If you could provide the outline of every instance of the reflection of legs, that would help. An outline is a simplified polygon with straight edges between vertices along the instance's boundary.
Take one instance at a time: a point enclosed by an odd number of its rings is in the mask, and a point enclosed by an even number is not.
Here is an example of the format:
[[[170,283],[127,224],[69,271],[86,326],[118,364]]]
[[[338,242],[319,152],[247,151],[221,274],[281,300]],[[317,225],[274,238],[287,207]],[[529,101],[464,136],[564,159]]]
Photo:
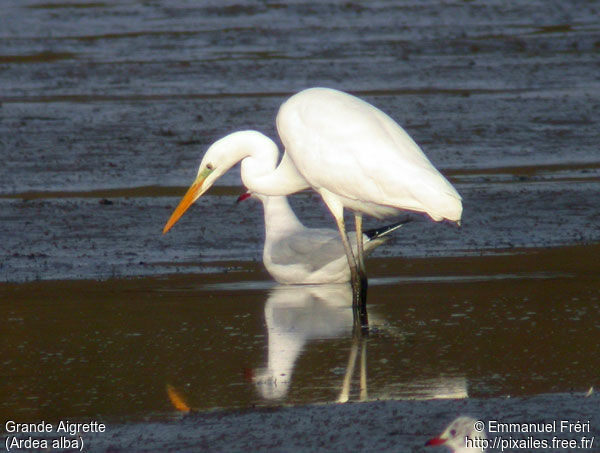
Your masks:
[[[344,378],[341,392],[337,402],[345,403],[349,400],[350,388],[352,378],[356,364],[356,361],[360,346],[361,359],[360,362],[360,400],[364,402],[367,398],[367,370],[366,347],[367,340],[363,333],[360,325],[355,324],[353,331],[353,337],[346,371]]]
[[[361,337],[362,346],[361,351],[360,379],[360,401],[367,401],[367,365],[366,352],[367,354],[366,345],[367,341],[365,337]]]
[[[354,335],[347,367],[342,387],[342,390],[338,399],[338,402],[343,403],[347,402],[349,398],[351,380],[353,375],[356,362],[357,355],[358,349],[358,337]]]

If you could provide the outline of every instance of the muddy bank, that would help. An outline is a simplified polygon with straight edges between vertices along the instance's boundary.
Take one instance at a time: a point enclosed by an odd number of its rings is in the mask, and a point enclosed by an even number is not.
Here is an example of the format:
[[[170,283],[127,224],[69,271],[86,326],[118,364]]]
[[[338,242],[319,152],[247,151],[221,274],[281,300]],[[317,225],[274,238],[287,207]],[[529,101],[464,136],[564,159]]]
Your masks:
[[[4,257],[0,266],[0,281],[27,281],[43,279],[80,279],[143,276],[185,272],[205,273],[222,272],[261,262],[264,233],[262,207],[252,199],[238,205],[234,202],[242,188],[231,187],[216,190],[199,201],[166,236],[160,231],[177,203],[178,197],[137,197],[113,195],[109,198],[73,197],[24,199],[11,197],[0,200],[4,221],[0,223],[1,249]],[[517,176],[506,181],[488,181],[497,175],[486,174],[457,184],[465,203],[462,228],[431,222],[421,215],[398,232],[387,245],[376,250],[373,256],[406,258],[483,255],[521,253],[519,249],[597,243],[600,239],[600,211],[597,207],[600,196],[600,184],[595,177],[581,171],[581,180],[571,176],[564,179],[546,175],[523,181]],[[317,195],[304,193],[292,197],[292,203],[300,219],[307,225],[336,228],[331,216]],[[378,222],[368,219],[367,225],[376,226]]]
[[[459,413],[529,422],[554,417],[590,418],[597,431],[597,398],[580,398],[590,386],[598,386],[598,267],[600,172],[600,103],[598,2],[531,1],[508,6],[505,2],[264,2],[50,2],[10,0],[3,3],[0,51],[0,310],[6,316],[0,334],[3,349],[0,418],[25,421],[97,418],[109,422],[110,432],[89,439],[94,451],[221,449],[244,450],[250,440],[261,450],[419,450],[423,442]],[[238,170],[230,172],[164,237],[161,229],[195,173],[201,154],[212,141],[234,130],[253,128],[275,137],[274,118],[279,104],[291,94],[309,86],[330,86],[355,93],[383,109],[402,124],[463,196],[465,211],[461,229],[420,219],[405,227],[369,261],[371,334],[359,344],[366,353],[368,398],[362,398],[355,375],[347,398],[378,400],[453,398],[449,401],[387,401],[345,405],[320,404],[339,400],[349,360],[357,342],[343,290],[324,294],[305,288],[289,293],[276,287],[261,266],[262,213],[255,203],[234,205],[240,189]],[[334,227],[329,214],[315,195],[303,192],[290,201],[307,225]],[[173,384],[200,413],[178,420],[164,388]],[[211,408],[243,410],[208,413]]]
[[[535,450],[533,442],[546,442],[548,446],[542,451],[563,452],[565,448],[552,448],[553,441],[574,441],[582,451],[594,451],[599,432],[600,414],[597,395],[586,399],[582,394],[558,394],[519,398],[474,399],[458,401],[391,401],[357,404],[308,406],[281,408],[274,410],[198,413],[168,422],[120,425],[108,423],[104,433],[82,435],[86,451],[174,451],[251,451],[305,452],[324,451],[328,452],[371,451],[394,452],[400,451],[431,452],[444,451],[444,447],[424,447],[425,441],[439,434],[457,415],[467,414],[492,427],[500,423],[556,423],[556,430],[528,434],[511,432],[488,432],[491,451],[511,451]],[[562,420],[574,423],[589,423],[585,432],[560,432]],[[523,442],[518,447],[513,442]]]

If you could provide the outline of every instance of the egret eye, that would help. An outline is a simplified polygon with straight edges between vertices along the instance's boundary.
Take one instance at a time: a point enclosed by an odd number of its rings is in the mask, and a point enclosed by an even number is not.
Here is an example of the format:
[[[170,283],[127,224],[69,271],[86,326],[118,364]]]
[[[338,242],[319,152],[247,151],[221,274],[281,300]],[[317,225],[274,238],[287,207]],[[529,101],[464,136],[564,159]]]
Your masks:
[[[454,429],[453,428],[450,432],[451,436],[454,437],[456,436],[456,430]]]
[[[213,164],[209,163],[206,166],[207,169],[212,171],[214,168]]]

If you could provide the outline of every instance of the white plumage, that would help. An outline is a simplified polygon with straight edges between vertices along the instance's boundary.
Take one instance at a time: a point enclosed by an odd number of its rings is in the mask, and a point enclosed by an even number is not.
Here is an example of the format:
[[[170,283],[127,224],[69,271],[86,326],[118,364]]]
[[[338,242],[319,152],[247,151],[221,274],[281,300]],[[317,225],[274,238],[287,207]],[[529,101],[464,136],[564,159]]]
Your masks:
[[[405,131],[385,113],[356,97],[334,90],[322,88],[314,88],[305,90],[293,96],[282,105],[277,116],[277,128],[286,151],[300,175],[313,189],[322,194],[330,193],[340,200],[343,207],[379,218],[395,214],[400,210],[409,210],[427,213],[434,221],[444,220],[459,221],[462,213],[461,197],[452,186],[435,168],[419,147]]]
[[[362,213],[381,218],[406,210],[426,213],[434,220],[460,221],[462,213],[461,197],[451,184],[439,173],[408,134],[392,119],[375,107],[352,95],[328,88],[311,88],[296,94],[283,103],[276,118],[278,132],[285,147],[285,152],[277,168],[278,148],[272,140],[257,131],[235,132],[217,141],[208,149],[201,162],[196,179],[165,226],[163,233],[169,230],[191,204],[207,190],[219,176],[241,161],[241,173],[243,182],[250,191],[266,195],[287,195],[310,187],[320,194],[335,218],[347,256],[355,297],[366,283],[366,274],[362,257]],[[357,231],[357,258],[356,260],[346,233],[343,215],[344,208],[354,211]]]
[[[487,438],[485,430],[478,432],[475,428],[476,419],[468,416],[459,416],[450,423],[446,428],[443,433],[438,436],[427,441],[426,446],[443,445],[447,446],[453,453],[465,453],[486,452],[485,444]],[[470,443],[465,442],[467,437]]]
[[[267,399],[278,399],[286,396],[290,387],[297,359],[309,341],[316,340],[351,337],[353,322],[353,313],[350,309],[352,292],[349,284],[333,285],[296,285],[276,286],[270,292],[264,309],[268,340],[267,365],[252,372],[252,380],[263,397]]]
[[[253,198],[260,200],[264,207],[265,239],[263,254],[263,261],[266,269],[275,280],[283,284],[316,284],[349,282],[351,276],[343,244],[337,230],[324,228],[307,228],[298,219],[285,196],[266,196],[252,193]],[[405,220],[380,229],[367,231],[363,235],[365,256],[389,239],[389,234],[409,221]],[[350,242],[355,254],[357,247],[355,236],[350,236]],[[247,198],[241,195],[240,199]]]

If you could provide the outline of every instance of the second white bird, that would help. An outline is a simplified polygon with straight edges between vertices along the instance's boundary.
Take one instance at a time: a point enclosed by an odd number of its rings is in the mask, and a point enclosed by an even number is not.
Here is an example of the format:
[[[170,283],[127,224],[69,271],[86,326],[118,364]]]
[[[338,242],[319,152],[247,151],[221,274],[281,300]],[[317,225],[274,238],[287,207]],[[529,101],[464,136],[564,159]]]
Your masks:
[[[348,282],[351,276],[346,257],[345,250],[337,230],[324,228],[308,228],[303,225],[292,210],[286,196],[266,196],[254,193],[246,193],[237,200],[241,201],[251,196],[261,201],[264,207],[265,239],[263,254],[263,261],[266,269],[275,280],[283,284],[319,284]],[[410,221],[406,219],[400,222],[378,229],[364,231],[363,237],[365,255],[369,253],[389,239],[388,235]],[[356,237],[353,233],[349,239],[355,254],[357,248]]]

